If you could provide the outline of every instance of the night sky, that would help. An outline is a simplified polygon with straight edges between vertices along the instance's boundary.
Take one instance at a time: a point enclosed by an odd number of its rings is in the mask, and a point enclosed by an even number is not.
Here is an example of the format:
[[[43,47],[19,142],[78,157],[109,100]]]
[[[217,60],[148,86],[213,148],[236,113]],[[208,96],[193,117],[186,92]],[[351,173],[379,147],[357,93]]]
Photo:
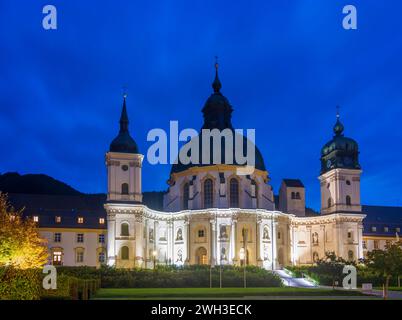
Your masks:
[[[307,0],[247,1],[128,1],[69,1],[0,0],[0,172],[44,173],[63,181],[82,192],[95,193],[106,191],[106,172],[104,155],[117,132],[122,100],[122,86],[128,87],[127,105],[130,122],[130,132],[144,155],[151,143],[146,141],[147,132],[154,128],[169,129],[169,120],[178,120],[180,129],[189,128],[199,129],[202,125],[202,106],[212,91],[214,56],[219,56],[222,91],[234,108],[232,123],[236,128],[256,128],[256,143],[263,154],[276,193],[282,178],[300,178],[307,188],[307,205],[319,209],[319,191],[320,149],[331,137],[338,103],[346,136],[356,139],[360,147],[360,159],[363,170],[361,189],[363,204],[401,205],[402,107],[402,2],[398,0],[328,1]],[[166,190],[171,165],[151,165],[145,160],[143,170],[143,191]],[[42,6],[53,3],[58,8],[58,29],[47,31],[42,28]],[[347,4],[356,4],[358,16],[358,30],[343,30],[342,25],[342,7]]]

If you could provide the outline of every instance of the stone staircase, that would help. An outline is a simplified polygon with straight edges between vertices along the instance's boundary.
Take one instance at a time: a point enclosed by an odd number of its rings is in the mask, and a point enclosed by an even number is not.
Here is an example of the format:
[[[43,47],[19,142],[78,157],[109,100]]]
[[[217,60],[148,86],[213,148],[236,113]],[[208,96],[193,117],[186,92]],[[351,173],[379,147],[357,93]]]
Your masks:
[[[281,279],[283,284],[286,286],[304,288],[314,288],[314,287],[318,288],[318,285],[317,285],[311,281],[306,278],[295,278],[293,277],[284,270],[275,270],[274,273],[278,275]]]

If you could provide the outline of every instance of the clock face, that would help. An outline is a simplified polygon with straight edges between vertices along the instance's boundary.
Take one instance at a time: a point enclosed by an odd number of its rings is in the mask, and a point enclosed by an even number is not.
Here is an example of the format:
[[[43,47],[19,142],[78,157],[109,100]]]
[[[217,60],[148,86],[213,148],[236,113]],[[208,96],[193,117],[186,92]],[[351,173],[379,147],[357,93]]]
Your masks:
[[[327,164],[326,162],[327,168],[330,168],[332,163],[331,160],[327,160]]]

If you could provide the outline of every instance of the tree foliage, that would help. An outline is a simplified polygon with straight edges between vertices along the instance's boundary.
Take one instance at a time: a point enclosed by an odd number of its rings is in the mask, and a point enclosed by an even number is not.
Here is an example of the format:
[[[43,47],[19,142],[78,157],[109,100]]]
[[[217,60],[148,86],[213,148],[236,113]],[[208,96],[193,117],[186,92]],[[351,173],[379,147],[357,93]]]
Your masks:
[[[21,269],[25,269],[42,267],[47,261],[48,255],[46,244],[46,241],[40,237],[36,224],[32,219],[24,218],[22,214],[22,210],[16,211],[9,203],[6,195],[0,192],[0,266],[9,266]]]
[[[402,274],[402,241],[398,241],[393,243],[386,245],[385,250],[378,249],[368,252],[365,261],[364,261],[368,268],[384,279],[385,291],[385,297],[387,296],[389,284],[389,280],[394,276],[398,276]]]
[[[336,281],[340,281],[342,274],[343,269],[346,264],[353,264],[352,262],[348,262],[342,258],[337,256],[334,252],[326,252],[326,253],[325,257],[317,261],[315,269],[317,273],[330,275],[332,278],[332,286],[334,287]]]

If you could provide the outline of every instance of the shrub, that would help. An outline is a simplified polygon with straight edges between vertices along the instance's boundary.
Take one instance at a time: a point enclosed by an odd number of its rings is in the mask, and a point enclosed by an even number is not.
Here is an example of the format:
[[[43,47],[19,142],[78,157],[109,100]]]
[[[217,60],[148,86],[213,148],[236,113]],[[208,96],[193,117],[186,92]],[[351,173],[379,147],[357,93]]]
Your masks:
[[[13,267],[2,267],[0,270],[0,300],[36,300],[40,298],[41,290],[41,274],[40,269],[17,269]]]
[[[79,278],[96,279],[100,279],[101,286],[105,288],[130,288],[175,287],[210,287],[210,273],[212,273],[212,287],[219,287],[219,279],[220,267],[215,267],[211,270],[210,266],[187,266],[183,267],[169,266],[158,266],[155,270],[149,269],[117,269],[109,267],[103,267],[99,269],[84,267],[66,267],[58,268],[59,273]],[[271,272],[257,267],[249,267],[246,268],[247,278],[247,285],[251,287],[277,287],[281,286],[281,282],[280,278]],[[243,287],[243,268],[231,266],[224,266],[222,269],[222,283],[224,287]]]
[[[48,290],[42,289],[41,295],[41,299],[44,300],[68,300],[72,299],[71,292],[70,294],[70,289],[71,283],[74,278],[62,274],[57,277],[57,289],[53,290],[54,289],[50,289]]]

